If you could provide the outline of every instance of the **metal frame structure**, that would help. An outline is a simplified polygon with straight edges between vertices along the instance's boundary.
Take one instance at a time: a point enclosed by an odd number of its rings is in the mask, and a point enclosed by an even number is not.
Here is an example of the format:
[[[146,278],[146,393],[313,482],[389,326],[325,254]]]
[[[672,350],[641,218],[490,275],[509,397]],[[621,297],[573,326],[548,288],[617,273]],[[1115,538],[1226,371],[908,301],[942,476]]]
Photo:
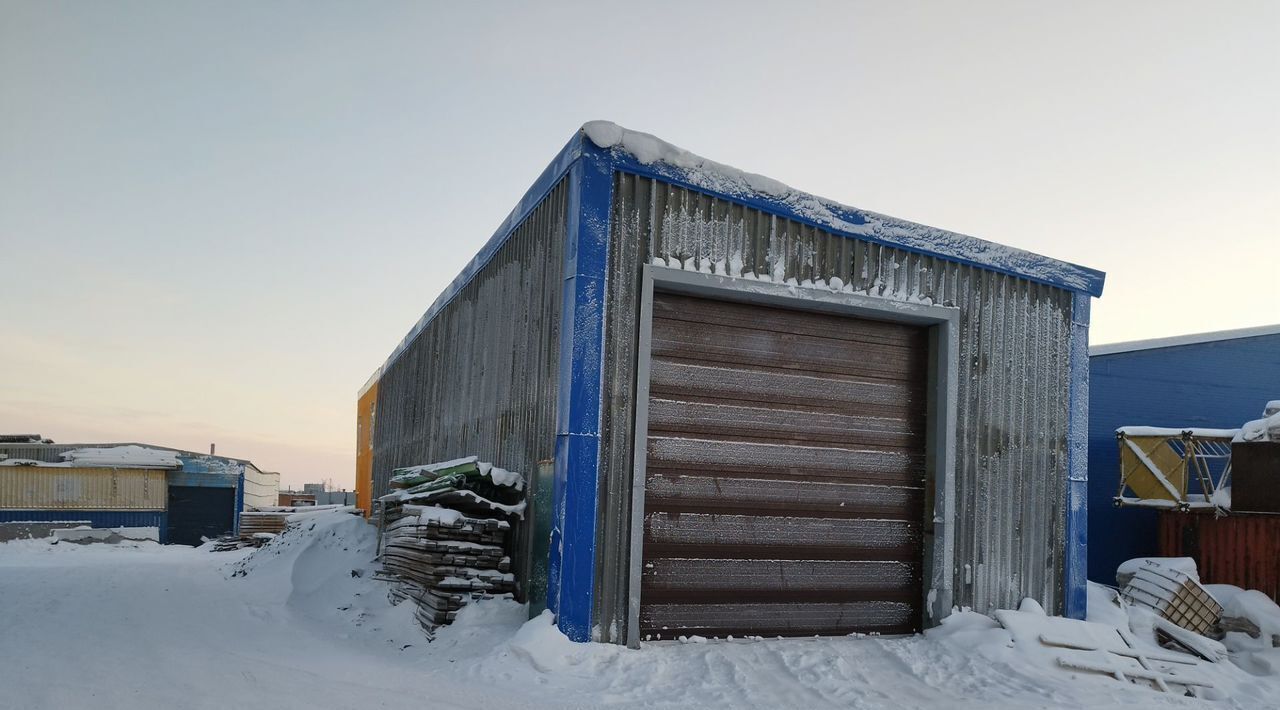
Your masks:
[[[1116,507],[1171,509],[1187,512],[1191,510],[1216,510],[1220,507],[1211,501],[1215,492],[1229,485],[1231,473],[1232,436],[1209,436],[1194,430],[1184,430],[1176,435],[1140,435],[1129,433],[1122,428],[1115,433],[1122,456],[1126,450],[1134,456],[1142,471],[1149,474],[1167,494],[1168,498],[1146,498],[1123,495],[1131,486],[1130,478],[1135,469],[1127,471],[1123,468],[1114,502]],[[1180,474],[1181,487],[1169,479],[1175,471],[1166,471],[1144,451],[1137,440],[1158,441],[1157,446],[1167,446],[1170,453],[1177,457],[1176,472]],[[1201,500],[1194,500],[1186,489],[1193,475],[1202,490]],[[1220,472],[1214,481],[1212,460],[1221,464]]]

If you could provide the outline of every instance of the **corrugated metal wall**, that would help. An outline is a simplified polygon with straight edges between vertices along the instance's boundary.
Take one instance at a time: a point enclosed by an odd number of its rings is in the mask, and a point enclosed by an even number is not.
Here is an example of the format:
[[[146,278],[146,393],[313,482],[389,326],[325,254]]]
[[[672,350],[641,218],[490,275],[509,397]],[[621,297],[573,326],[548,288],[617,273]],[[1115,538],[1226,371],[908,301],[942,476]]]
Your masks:
[[[605,451],[602,455],[600,529],[601,538],[596,617],[606,641],[625,625],[627,559],[612,559],[612,552],[626,547],[614,541],[629,529],[629,489],[632,464],[633,396],[640,266],[648,261],[699,271],[827,287],[898,300],[928,302],[960,309],[959,406],[956,467],[957,517],[954,603],[981,611],[1015,607],[1023,597],[1035,598],[1050,611],[1062,611],[1067,457],[1071,293],[1066,290],[971,266],[847,237],[653,179],[620,173],[615,176],[613,231],[607,311],[610,315],[606,360]]]
[[[167,498],[166,485],[166,471],[145,469],[66,467],[0,466],[0,509],[25,510],[165,510]]]
[[[55,522],[72,521],[96,528],[125,527],[158,527],[163,543],[167,522],[167,514],[163,511],[110,511],[88,510],[0,510],[0,523],[23,522]]]
[[[49,463],[59,463],[63,461],[61,454],[79,447],[81,445],[34,444],[0,444],[0,453],[11,459],[18,459],[31,460]]]
[[[560,342],[559,337],[568,187],[563,179],[514,231],[485,267],[426,325],[407,348],[385,368],[378,386],[373,461],[374,497],[387,493],[391,469],[474,454],[504,467],[533,475],[538,461],[554,456]]]
[[[1157,554],[1162,556],[1189,557],[1195,559],[1201,581],[1210,584],[1228,584],[1247,589],[1258,590],[1280,602],[1280,515],[1235,513],[1218,519],[1211,514],[1184,513],[1161,511],[1159,515],[1159,544]]]

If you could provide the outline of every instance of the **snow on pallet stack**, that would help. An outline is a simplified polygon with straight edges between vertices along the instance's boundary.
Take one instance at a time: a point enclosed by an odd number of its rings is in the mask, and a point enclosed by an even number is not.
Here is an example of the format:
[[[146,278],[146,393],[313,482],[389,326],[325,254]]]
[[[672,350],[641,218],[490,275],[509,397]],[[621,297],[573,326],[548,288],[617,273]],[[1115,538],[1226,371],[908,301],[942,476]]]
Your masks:
[[[294,521],[311,514],[334,512],[343,512],[355,514],[362,512],[353,506],[335,505],[323,506],[299,506],[295,507],[275,506],[265,506],[242,512],[239,529],[239,538],[242,546],[260,547],[284,531],[290,521]]]
[[[514,549],[513,524],[524,514],[524,480],[521,475],[498,468],[473,457],[394,470],[391,485],[399,490],[379,499],[379,523],[382,536],[380,551],[384,569],[395,578],[391,593],[397,601],[412,599],[417,605],[416,619],[430,635],[436,627],[450,623],[460,609],[473,599],[516,593],[516,579],[510,568]]]

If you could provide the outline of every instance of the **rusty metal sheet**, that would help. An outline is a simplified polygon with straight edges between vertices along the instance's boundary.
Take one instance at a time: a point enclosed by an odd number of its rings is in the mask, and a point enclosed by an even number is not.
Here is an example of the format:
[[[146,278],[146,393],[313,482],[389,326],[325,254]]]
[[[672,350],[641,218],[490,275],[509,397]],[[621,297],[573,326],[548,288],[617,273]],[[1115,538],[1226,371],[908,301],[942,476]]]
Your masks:
[[[1232,511],[1280,513],[1280,442],[1260,442],[1234,443],[1231,449],[1231,500]]]
[[[1229,584],[1247,589],[1257,589],[1280,603],[1280,515],[1236,513],[1218,519],[1211,513],[1189,513],[1162,511],[1160,515],[1159,544],[1161,556],[1195,558],[1201,582],[1211,584]]]
[[[688,635],[795,635],[916,631],[921,624],[925,421],[924,393],[928,352],[927,335],[920,327],[668,294],[655,294],[640,609],[641,635],[656,639]],[[798,396],[795,380],[805,380],[813,391],[840,391],[842,398]],[[883,386],[896,387],[894,397],[877,396]],[[685,366],[679,377],[671,377],[672,367]]]

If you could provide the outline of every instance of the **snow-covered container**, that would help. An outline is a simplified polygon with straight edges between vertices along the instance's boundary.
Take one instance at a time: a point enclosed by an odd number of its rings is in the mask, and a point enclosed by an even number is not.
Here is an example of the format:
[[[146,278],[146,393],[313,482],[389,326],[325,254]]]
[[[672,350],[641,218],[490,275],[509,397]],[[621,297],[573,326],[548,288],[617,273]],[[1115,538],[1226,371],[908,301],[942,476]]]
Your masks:
[[[576,133],[475,258],[431,306],[381,367],[371,421],[373,497],[386,494],[394,468],[472,454],[526,473],[553,460],[555,484],[548,604],[571,639],[633,643],[658,636],[910,632],[935,623],[957,605],[988,611],[1033,598],[1053,612],[1084,614],[1086,350],[1091,297],[1100,295],[1104,275],[1084,267],[832,202],[691,154],[652,136],[593,121]]]

